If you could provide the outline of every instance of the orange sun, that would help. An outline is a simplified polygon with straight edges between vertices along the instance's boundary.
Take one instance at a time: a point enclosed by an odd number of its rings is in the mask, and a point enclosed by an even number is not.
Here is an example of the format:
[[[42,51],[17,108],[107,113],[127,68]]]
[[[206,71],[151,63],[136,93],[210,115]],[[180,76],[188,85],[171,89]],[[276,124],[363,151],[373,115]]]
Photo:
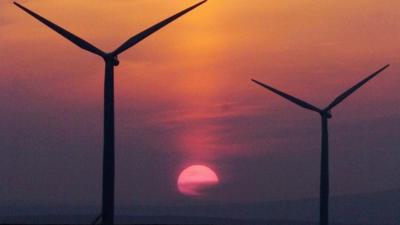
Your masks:
[[[206,195],[208,190],[215,186],[219,183],[219,179],[217,175],[213,170],[206,166],[200,165],[193,165],[184,169],[179,175],[177,183],[178,189],[182,194],[190,196],[202,196]]]

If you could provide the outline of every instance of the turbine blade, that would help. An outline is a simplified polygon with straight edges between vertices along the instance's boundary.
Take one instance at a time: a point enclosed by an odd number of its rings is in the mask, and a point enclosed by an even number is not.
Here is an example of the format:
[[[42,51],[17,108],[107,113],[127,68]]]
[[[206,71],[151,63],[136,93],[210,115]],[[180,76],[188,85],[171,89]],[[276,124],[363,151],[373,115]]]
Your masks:
[[[129,39],[119,47],[111,54],[116,55],[117,55],[123,52],[149,36],[180,17],[199,6],[207,1],[208,0],[204,0],[168,18],[137,34]]]
[[[304,108],[320,113],[321,111],[320,109],[304,101],[290,95],[276,89],[263,83],[256,80],[252,79],[253,82],[267,89],[280,96],[297,105]]]
[[[329,104],[325,110],[328,111],[330,110],[340,103],[357,90],[370,80],[379,74],[391,65],[388,64],[364,79],[346,91],[344,92],[336,98]]]
[[[41,22],[56,32],[72,42],[83,49],[98,55],[103,56],[105,55],[105,53],[86,41],[82,39],[68,31],[53,23],[30,10],[16,2],[14,2],[15,5],[21,9]]]

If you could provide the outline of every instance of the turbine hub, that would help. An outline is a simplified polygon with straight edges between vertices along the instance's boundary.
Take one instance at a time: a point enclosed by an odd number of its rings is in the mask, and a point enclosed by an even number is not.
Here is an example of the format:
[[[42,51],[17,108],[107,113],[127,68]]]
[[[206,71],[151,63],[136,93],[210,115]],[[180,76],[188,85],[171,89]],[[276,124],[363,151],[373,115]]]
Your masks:
[[[104,60],[108,62],[110,62],[114,65],[112,66],[118,66],[119,64],[118,56],[115,56],[111,54],[108,54],[104,56]]]
[[[323,111],[322,110],[321,115],[329,119],[332,118],[332,115],[330,111]]]

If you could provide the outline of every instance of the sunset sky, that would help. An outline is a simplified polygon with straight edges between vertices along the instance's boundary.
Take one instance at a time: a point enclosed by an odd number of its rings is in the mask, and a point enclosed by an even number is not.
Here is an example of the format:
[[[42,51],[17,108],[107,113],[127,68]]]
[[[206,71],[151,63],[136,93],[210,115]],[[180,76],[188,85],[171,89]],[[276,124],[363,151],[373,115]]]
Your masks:
[[[392,66],[335,109],[330,124],[331,195],[371,192],[400,188],[400,93],[400,0],[347,0],[326,1],[304,0],[210,0],[204,4],[122,54],[115,72],[116,130],[116,207],[135,204],[169,205],[202,201],[235,202],[250,202],[317,197],[319,192],[320,122],[318,115],[293,105],[250,82],[250,78],[255,78],[323,108],[344,90],[389,62]],[[1,0],[0,5],[0,119],[0,207],[41,205],[48,206],[101,205],[102,132],[104,65],[102,59],[78,48],[13,5],[11,1]],[[105,1],[51,0],[47,1],[19,0],[20,3],[105,51],[112,51],[134,34],[197,2],[192,0],[125,0]],[[217,173],[220,184],[202,199],[186,197],[179,193],[176,184],[179,173],[192,164],[207,165]]]

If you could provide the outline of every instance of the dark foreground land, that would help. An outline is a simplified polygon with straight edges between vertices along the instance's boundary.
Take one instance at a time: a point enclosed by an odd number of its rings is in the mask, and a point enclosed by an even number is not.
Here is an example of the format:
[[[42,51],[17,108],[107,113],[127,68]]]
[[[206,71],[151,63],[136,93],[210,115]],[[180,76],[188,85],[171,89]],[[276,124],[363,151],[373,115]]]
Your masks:
[[[233,219],[198,217],[199,218],[187,217],[161,216],[156,217],[152,216],[135,217],[125,216],[117,219],[115,224],[128,225],[141,224],[164,225],[162,224],[169,225],[175,224],[184,225],[317,225],[319,222],[295,221],[278,221],[256,220],[245,220]],[[56,225],[60,224],[65,225],[88,224],[87,217],[81,217],[81,220],[76,220],[79,218],[75,217],[76,221],[80,221],[75,223],[46,223],[45,220],[51,221],[49,220],[53,218],[29,218],[20,218],[21,222],[15,223],[0,223],[0,224],[5,225],[26,225],[30,224],[39,225],[41,224],[46,225]],[[332,223],[329,225],[386,225],[384,224],[358,224],[336,223]],[[29,221],[33,221],[30,223],[25,223],[21,220]],[[40,222],[41,219],[44,222]]]
[[[213,225],[317,225],[319,199],[306,199],[304,200],[248,203],[233,203],[225,204],[209,202],[197,205],[167,206],[130,206],[118,208],[120,214],[116,216],[115,224],[154,224]],[[332,197],[330,203],[330,225],[400,225],[400,189],[389,191]],[[57,212],[57,207],[34,207],[34,211],[29,208],[8,206],[0,208],[0,220],[0,224],[72,224],[89,224],[95,219],[98,209],[94,207],[74,207],[68,212],[63,211]],[[77,215],[76,212],[93,212],[88,214]],[[54,215],[48,215],[51,211]],[[22,212],[26,215],[21,216]]]

